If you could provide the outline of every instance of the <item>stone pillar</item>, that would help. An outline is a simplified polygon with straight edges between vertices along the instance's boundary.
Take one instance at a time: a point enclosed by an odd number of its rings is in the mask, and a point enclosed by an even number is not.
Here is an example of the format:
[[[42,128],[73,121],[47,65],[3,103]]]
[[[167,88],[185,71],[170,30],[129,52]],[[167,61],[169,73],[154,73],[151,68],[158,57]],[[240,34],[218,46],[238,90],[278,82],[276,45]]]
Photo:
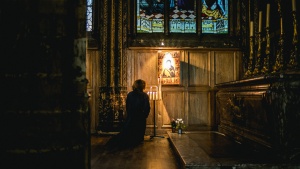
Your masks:
[[[1,55],[2,55],[0,76],[1,80],[1,93],[2,101],[0,122],[1,126],[1,151],[4,163],[0,163],[13,168],[66,168],[81,169],[90,168],[89,114],[87,101],[85,69],[86,37],[86,2],[69,0],[25,0],[19,1],[3,0],[1,4],[1,25],[6,25],[1,27]]]

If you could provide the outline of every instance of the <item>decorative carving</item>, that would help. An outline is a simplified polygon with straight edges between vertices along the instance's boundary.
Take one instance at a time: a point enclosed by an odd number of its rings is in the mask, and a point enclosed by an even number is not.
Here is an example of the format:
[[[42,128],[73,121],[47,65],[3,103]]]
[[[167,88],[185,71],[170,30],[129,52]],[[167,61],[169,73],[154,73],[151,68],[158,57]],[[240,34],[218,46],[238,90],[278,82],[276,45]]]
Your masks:
[[[236,123],[243,124],[245,123],[246,115],[245,117],[245,112],[243,111],[245,106],[244,105],[244,98],[238,98],[235,94],[234,96],[228,99],[228,104],[227,102],[228,109],[230,112],[230,113],[233,117],[233,122]]]
[[[300,73],[295,73],[293,74],[274,74],[259,78],[257,77],[241,81],[236,81],[232,83],[217,85],[219,89],[217,93],[217,109],[220,116],[220,121],[219,130],[235,138],[238,136],[247,140],[252,140],[251,144],[255,147],[261,146],[265,148],[270,148],[274,155],[285,161],[289,162],[300,161],[300,134],[299,130],[300,126],[300,111],[299,107],[300,103]],[[237,95],[232,96],[233,93]]]
[[[241,21],[240,25],[241,29],[241,36],[243,37],[247,37],[248,33],[248,28],[247,11],[247,1],[241,1],[241,6],[240,10],[241,14]],[[243,58],[242,64],[243,62],[243,71],[245,72],[247,71],[247,67],[248,57],[249,59],[248,51],[249,47],[247,46],[250,46],[247,38],[241,38],[241,46],[243,55],[242,60]]]
[[[100,17],[101,16],[102,16],[99,24],[103,25],[99,27],[100,33],[101,31],[100,44],[102,48],[100,55],[100,77],[101,81],[100,82],[100,86],[106,86],[107,84],[107,65],[108,67],[107,59],[108,41],[108,31],[107,33],[108,27],[108,22],[105,21],[108,21],[108,0],[103,0],[101,5],[98,5],[102,7],[100,11],[101,11]]]
[[[124,22],[127,18],[126,10],[124,10],[128,2],[120,1],[119,3],[115,3],[110,1],[104,0],[102,8],[103,23],[102,29],[103,33],[101,38],[103,47],[101,51],[100,58],[101,63],[100,70],[100,79],[101,79],[99,91],[99,124],[98,129],[102,131],[113,131],[118,130],[122,124],[123,120],[123,116],[125,112],[125,99],[127,92],[127,82],[127,61],[126,52],[124,47],[124,43],[126,43],[126,24],[124,27]]]
[[[118,68],[119,72],[118,77],[118,83],[117,81],[118,86],[121,86],[123,92],[126,92],[123,95],[127,93],[127,55],[126,48],[125,48],[127,41],[127,17],[127,10],[122,10],[124,9],[128,9],[127,2],[128,1],[122,1],[118,3],[118,19],[120,24],[118,24],[118,48]]]
[[[256,33],[259,35],[257,35],[258,37],[258,45],[257,54],[255,62],[255,68],[253,72],[253,75],[259,75],[261,72],[261,63],[262,51],[261,47],[262,49],[262,41],[261,32]]]
[[[119,130],[123,123],[126,109],[125,108],[126,104],[125,99],[126,101],[127,88],[125,87],[100,87],[100,92],[99,113],[99,124],[98,129],[101,131],[114,131]]]
[[[254,38],[252,35],[250,38],[250,48],[249,46],[250,50],[249,59],[248,65],[248,69],[246,73],[245,72],[245,77],[248,77],[252,75],[253,67],[253,63],[254,49],[253,51],[254,45],[253,46],[254,42]]]
[[[276,58],[275,63],[273,67],[273,72],[271,73],[275,73],[278,72],[283,71],[284,61],[284,37],[283,22],[283,18],[281,8],[281,0],[278,0],[278,10],[280,18],[280,37],[277,48],[276,54]]]
[[[273,67],[273,72],[271,73],[274,73],[279,72],[283,70],[284,63],[283,54],[284,36],[283,32],[280,36],[279,42],[277,48],[276,55],[276,59],[275,63]]]
[[[266,45],[265,56],[263,62],[263,67],[261,71],[264,75],[265,74],[269,73],[270,69],[269,71],[270,63],[269,64],[270,60],[270,38],[269,27],[267,27],[266,30]]]
[[[277,82],[273,84],[268,91],[266,96],[270,110],[274,119],[274,146],[277,150],[279,156],[286,160],[291,161],[300,160],[300,135],[298,130],[300,127],[299,120],[300,122],[300,113],[299,109],[300,101],[300,94],[299,89],[300,85],[300,81],[296,81],[292,82]]]
[[[293,19],[293,35],[292,48],[289,62],[288,67],[290,69],[296,69],[300,68],[298,66],[298,61],[297,61],[299,58],[298,47],[299,47],[297,30],[297,26],[296,11],[292,11]]]

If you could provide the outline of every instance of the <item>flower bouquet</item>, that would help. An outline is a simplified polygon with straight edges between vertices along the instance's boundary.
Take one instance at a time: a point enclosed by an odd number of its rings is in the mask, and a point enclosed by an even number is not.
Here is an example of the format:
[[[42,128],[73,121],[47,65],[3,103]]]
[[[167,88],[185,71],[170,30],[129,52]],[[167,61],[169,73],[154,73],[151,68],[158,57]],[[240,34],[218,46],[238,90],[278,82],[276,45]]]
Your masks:
[[[176,132],[175,131],[176,128],[178,130],[178,134],[182,134],[182,131],[185,127],[184,122],[182,118],[178,118],[175,120],[176,119],[172,119],[171,124],[172,128],[172,132]]]
[[[182,118],[177,118],[176,123],[177,124],[176,127],[177,129],[181,129],[185,128],[184,122]]]

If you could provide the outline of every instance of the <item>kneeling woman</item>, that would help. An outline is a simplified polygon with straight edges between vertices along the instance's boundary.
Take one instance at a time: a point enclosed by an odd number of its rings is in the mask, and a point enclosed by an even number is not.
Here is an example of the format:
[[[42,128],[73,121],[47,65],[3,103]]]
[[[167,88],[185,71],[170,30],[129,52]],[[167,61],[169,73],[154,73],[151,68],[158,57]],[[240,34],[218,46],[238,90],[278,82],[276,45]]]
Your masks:
[[[127,94],[126,103],[126,108],[127,116],[123,127],[120,133],[110,139],[107,145],[112,148],[123,148],[135,146],[140,143],[144,140],[145,131],[146,127],[146,120],[148,116],[150,111],[150,107],[149,98],[147,94],[144,91],[146,84],[144,80],[139,79],[134,82],[134,83],[132,87],[133,90]]]

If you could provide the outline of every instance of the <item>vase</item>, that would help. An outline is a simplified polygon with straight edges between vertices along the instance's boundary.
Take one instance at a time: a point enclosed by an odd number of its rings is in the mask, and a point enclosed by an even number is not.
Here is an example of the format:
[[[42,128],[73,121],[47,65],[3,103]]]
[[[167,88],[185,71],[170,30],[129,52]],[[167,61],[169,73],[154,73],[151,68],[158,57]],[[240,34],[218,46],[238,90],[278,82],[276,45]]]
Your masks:
[[[182,134],[182,128],[178,128],[178,134]]]
[[[172,127],[172,133],[175,133],[176,132],[176,128],[174,127]]]

